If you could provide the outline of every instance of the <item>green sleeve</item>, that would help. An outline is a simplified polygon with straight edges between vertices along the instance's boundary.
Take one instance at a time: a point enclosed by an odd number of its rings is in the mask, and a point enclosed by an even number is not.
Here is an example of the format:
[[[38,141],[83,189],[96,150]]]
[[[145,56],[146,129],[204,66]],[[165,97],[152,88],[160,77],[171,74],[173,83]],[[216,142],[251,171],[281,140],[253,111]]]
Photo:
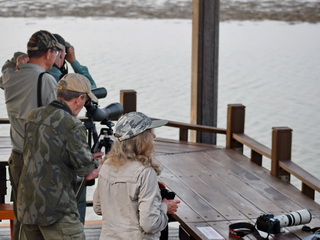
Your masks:
[[[90,74],[88,69],[87,67],[82,65],[81,65],[77,60],[72,63],[71,64],[72,67],[75,73],[78,73],[85,76],[89,79],[91,85],[91,89],[97,88],[96,87],[96,86],[95,82]]]

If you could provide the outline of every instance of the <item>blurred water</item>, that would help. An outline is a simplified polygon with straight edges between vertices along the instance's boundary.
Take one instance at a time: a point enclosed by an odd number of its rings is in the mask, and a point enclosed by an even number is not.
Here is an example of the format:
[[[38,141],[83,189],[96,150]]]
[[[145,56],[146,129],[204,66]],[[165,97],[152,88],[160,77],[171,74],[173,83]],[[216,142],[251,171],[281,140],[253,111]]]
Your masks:
[[[319,178],[320,174],[319,148],[320,116],[318,104],[320,84],[319,52],[320,48],[320,24],[301,23],[292,25],[282,22],[263,21],[259,22],[243,21],[221,22],[220,29],[219,77],[218,126],[225,129],[227,103],[243,103],[246,107],[246,116],[245,133],[269,147],[271,146],[271,127],[276,126],[287,126],[293,129],[292,160]],[[64,17],[62,18],[0,18],[0,30],[4,34],[0,41],[0,63],[11,57],[14,51],[25,51],[28,38],[36,31],[43,29],[60,34],[75,46],[76,54],[79,61],[88,67],[98,86],[107,88],[108,96],[100,101],[101,107],[119,101],[119,90],[124,89],[136,89],[138,98],[138,110],[154,117],[189,123],[190,113],[191,71],[191,20],[171,19],[153,19],[91,18]],[[178,132],[167,127],[156,131],[157,136],[178,139]],[[6,113],[3,94],[0,94],[0,117],[6,117]],[[223,136],[218,136],[218,145],[225,145]],[[8,135],[8,129],[1,126],[0,133]],[[267,159],[266,164],[271,164]]]

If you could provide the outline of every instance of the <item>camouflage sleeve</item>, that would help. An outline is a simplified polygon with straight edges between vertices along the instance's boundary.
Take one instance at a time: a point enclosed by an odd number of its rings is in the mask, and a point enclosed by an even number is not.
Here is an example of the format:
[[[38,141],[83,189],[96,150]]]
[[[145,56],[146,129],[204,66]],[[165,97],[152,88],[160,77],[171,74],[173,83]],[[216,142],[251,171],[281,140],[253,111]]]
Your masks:
[[[69,157],[69,162],[71,166],[74,170],[78,176],[85,176],[91,172],[93,170],[99,166],[98,162],[92,158],[92,154],[89,146],[86,141],[86,133],[85,128],[82,124],[81,122],[77,124],[76,123],[76,127],[72,129],[72,130],[69,134],[69,135],[66,147]]]

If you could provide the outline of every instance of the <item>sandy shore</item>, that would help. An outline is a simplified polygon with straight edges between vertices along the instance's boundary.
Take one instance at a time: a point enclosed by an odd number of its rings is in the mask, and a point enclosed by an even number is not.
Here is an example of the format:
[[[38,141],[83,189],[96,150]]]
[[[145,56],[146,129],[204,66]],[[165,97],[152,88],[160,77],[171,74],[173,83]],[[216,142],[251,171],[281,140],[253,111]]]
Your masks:
[[[111,17],[134,18],[167,18],[190,19],[192,15],[192,0],[97,0],[89,2],[85,0],[58,0],[53,2],[48,0],[38,1],[20,1],[2,0],[0,3],[0,17],[43,17],[66,16],[91,17]],[[274,20],[285,21],[293,23],[298,22],[308,22],[313,23],[320,22],[320,1],[314,0],[305,1],[299,0],[239,0],[221,0],[221,6],[220,7],[221,13],[220,17],[221,21],[238,20]]]

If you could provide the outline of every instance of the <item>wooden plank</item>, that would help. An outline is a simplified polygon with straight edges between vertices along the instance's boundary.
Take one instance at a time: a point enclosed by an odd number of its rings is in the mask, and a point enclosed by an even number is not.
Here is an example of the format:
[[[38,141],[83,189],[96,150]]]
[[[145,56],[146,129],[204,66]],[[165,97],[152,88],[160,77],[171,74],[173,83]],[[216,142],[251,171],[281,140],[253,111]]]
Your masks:
[[[257,190],[250,185],[245,180],[238,177],[238,174],[235,174],[227,168],[223,167],[222,163],[223,159],[216,160],[211,157],[206,153],[201,157],[197,159],[199,162],[217,177],[215,189],[219,189],[219,194],[225,195],[226,197],[230,199],[230,202],[249,218],[256,217],[260,215],[264,212],[264,209],[272,209],[280,212],[282,209],[278,207],[275,203],[257,192]],[[212,185],[215,183],[207,182],[211,179],[203,179],[207,184]],[[245,176],[247,173],[247,169],[241,169]],[[255,181],[263,181],[258,178],[255,178]],[[228,192],[224,190],[229,189]]]
[[[164,126],[169,127],[173,127],[182,129],[193,130],[211,133],[215,133],[226,134],[226,129],[209,126],[192,124],[188,123],[184,123],[172,121],[168,121],[168,123]],[[158,120],[157,118],[153,118],[151,119]]]
[[[189,152],[197,152],[211,149],[211,150],[215,149],[219,149],[221,148],[214,145],[208,144],[201,144],[197,143],[185,142],[174,140],[170,140],[158,138],[156,140],[155,151],[156,155],[165,154],[173,154]]]
[[[221,182],[213,176],[210,176],[210,172],[202,165],[195,161],[191,164],[189,160],[193,160],[194,154],[174,154],[176,155],[163,156],[159,156],[158,159],[162,164],[170,170],[170,172],[182,181],[199,197],[196,198],[205,200],[206,203],[218,212],[225,218],[238,219],[246,219],[246,216],[240,211],[232,204],[232,198],[227,197],[216,190]],[[216,185],[213,187],[208,185],[200,178],[215,178],[211,183]],[[194,194],[192,197],[186,196],[180,198],[186,199],[187,197],[186,203],[194,199]],[[225,192],[231,191],[229,187],[225,185]],[[177,186],[170,186],[173,190],[177,190]],[[201,158],[201,153],[199,152],[195,155]],[[204,218],[209,221],[207,214]],[[200,209],[195,209],[196,211],[200,211]]]
[[[199,222],[207,220],[211,221],[218,220],[225,220],[221,214],[214,209],[196,193],[191,189],[179,178],[174,175],[166,169],[163,169],[160,176],[159,175],[159,180],[165,183],[167,187],[176,193],[178,199],[182,199],[184,203],[179,205],[179,208],[177,214],[179,218],[184,221],[193,222]]]
[[[225,149],[225,150],[218,151],[214,152],[216,153],[210,152],[207,153],[214,154],[214,159],[224,159],[223,163],[225,167],[229,169],[240,178],[245,180],[253,187],[258,190],[258,192],[276,203],[279,207],[283,209],[283,213],[297,210],[302,209],[307,207],[313,211],[320,212],[320,205],[304,195],[296,188],[292,184],[286,183],[271,175],[269,171],[263,168],[251,163],[249,159],[243,155],[239,154],[232,150]],[[248,172],[246,173],[241,170],[241,168],[245,168]],[[259,178],[264,181],[255,181]],[[275,214],[281,214],[280,212]]]
[[[187,194],[181,198],[188,204],[191,199],[198,195],[200,199],[204,201],[220,213],[219,203],[222,207],[227,208],[231,205],[237,209],[242,209],[245,213],[249,204],[242,201],[247,201],[261,209],[261,213],[268,212],[278,215],[301,209],[311,207],[312,214],[318,214],[319,205],[302,195],[299,190],[289,184],[282,182],[278,178],[271,176],[269,171],[256,165],[251,163],[249,159],[231,150],[221,149],[207,150],[201,151],[193,151],[175,154],[157,156],[167,172],[172,174],[164,179],[166,183],[170,177],[181,181],[196,194],[191,197]],[[307,234],[301,231],[302,226],[284,228],[286,233],[277,234],[269,239],[300,239]],[[224,221],[215,220],[213,221],[207,220],[202,223],[209,224],[220,231],[227,231],[222,235],[228,240],[228,229],[216,224]],[[203,222],[198,221],[192,222],[185,219],[184,224],[186,229],[193,234],[198,234],[194,227]],[[258,211],[256,216],[247,214],[245,218],[241,218],[241,221],[247,222],[249,217],[254,220],[259,216]],[[228,219],[233,219],[222,211],[222,216]],[[174,181],[170,183],[172,190],[176,187]],[[235,201],[225,201],[226,197],[230,199],[235,198]],[[245,239],[256,239],[249,236]],[[315,219],[319,221],[319,214]],[[177,186],[178,191],[182,186]],[[284,189],[287,194],[282,194]],[[224,195],[218,197],[215,195]],[[226,190],[229,186],[230,190]]]
[[[262,144],[255,140],[243,133],[234,133],[233,136],[234,139],[250,148],[256,152],[271,159],[271,149]]]
[[[230,170],[229,172],[220,167],[213,166],[205,163],[210,162],[209,156],[204,152],[200,152],[196,153],[191,153],[179,157],[183,159],[183,165],[188,167],[187,170],[182,167],[177,167],[186,174],[181,179],[204,199],[209,203],[212,203],[219,212],[228,216],[228,219],[242,219],[244,215],[248,218],[254,216],[258,216],[262,213],[257,207],[242,196],[242,193],[238,193],[243,187],[247,188],[248,186],[244,183],[230,174]],[[234,179],[235,183],[242,183],[242,186],[238,185],[239,189],[236,191],[229,185],[224,182]],[[231,212],[226,212],[226,202],[229,206]],[[237,214],[237,211],[234,211],[233,207],[237,209],[242,214]],[[197,163],[202,170],[198,170],[198,167],[194,167]],[[259,202],[267,202],[263,199],[259,199]],[[270,202],[268,203],[274,208],[274,203]],[[250,193],[253,195],[257,192],[251,191]],[[181,176],[184,173],[178,172]],[[200,162],[206,160],[208,162]],[[168,156],[171,158],[174,156]],[[191,172],[188,172],[189,168]],[[220,207],[217,205],[223,205]]]

